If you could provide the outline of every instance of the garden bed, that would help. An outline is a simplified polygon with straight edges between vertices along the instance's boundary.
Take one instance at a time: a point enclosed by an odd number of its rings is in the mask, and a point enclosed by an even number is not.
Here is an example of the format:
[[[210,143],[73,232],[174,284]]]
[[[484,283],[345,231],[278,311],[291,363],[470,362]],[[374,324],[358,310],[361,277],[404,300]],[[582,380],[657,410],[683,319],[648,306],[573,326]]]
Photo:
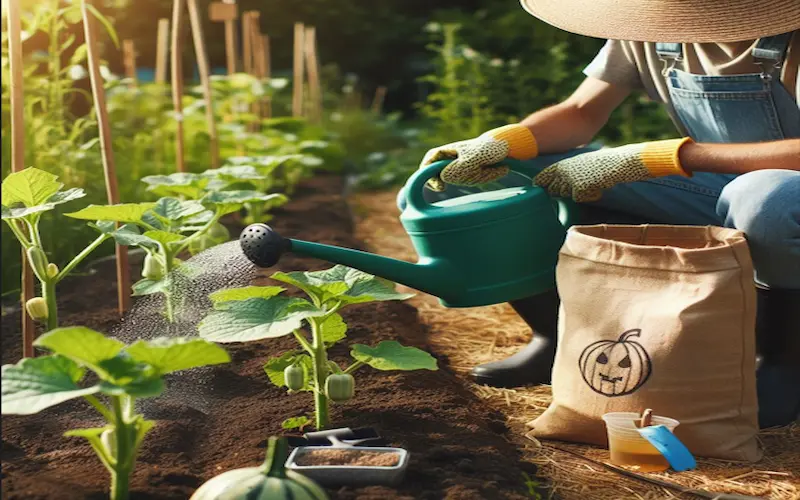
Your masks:
[[[366,368],[360,376],[354,400],[332,407],[333,426],[373,427],[393,445],[407,448],[412,456],[406,479],[400,487],[341,488],[329,491],[332,498],[387,499],[467,499],[526,498],[525,473],[533,477],[535,466],[523,461],[518,448],[507,439],[505,417],[478,397],[449,369],[447,359],[436,353],[441,370],[385,374]],[[133,499],[186,499],[201,483],[226,470],[258,465],[263,459],[267,436],[287,433],[281,429],[281,421],[310,411],[313,403],[308,393],[290,395],[269,383],[262,367],[265,360],[294,347],[292,337],[260,342],[225,345],[234,361],[215,370],[214,391],[221,397],[202,411],[168,395],[157,407],[156,426],[145,440],[131,484]],[[106,497],[109,478],[85,440],[61,437],[69,429],[93,426],[99,423],[93,409],[79,399],[32,416],[5,416],[2,423],[3,499],[98,499]],[[273,227],[286,236],[357,248],[363,246],[353,235],[351,215],[341,193],[344,184],[338,176],[321,176],[301,186],[288,204],[274,212]],[[62,284],[59,297],[62,325],[82,325],[110,333],[117,323],[115,274],[112,261],[96,264],[94,274],[73,277]],[[355,306],[343,312],[350,339],[372,345],[381,340],[395,339],[427,350],[427,329],[419,320],[416,309],[407,303],[388,302]],[[10,309],[2,323],[3,363],[14,363],[20,358],[19,310]],[[288,256],[273,271],[315,270],[330,267],[330,263]],[[340,361],[347,357],[348,347],[339,344],[330,351],[332,359]]]

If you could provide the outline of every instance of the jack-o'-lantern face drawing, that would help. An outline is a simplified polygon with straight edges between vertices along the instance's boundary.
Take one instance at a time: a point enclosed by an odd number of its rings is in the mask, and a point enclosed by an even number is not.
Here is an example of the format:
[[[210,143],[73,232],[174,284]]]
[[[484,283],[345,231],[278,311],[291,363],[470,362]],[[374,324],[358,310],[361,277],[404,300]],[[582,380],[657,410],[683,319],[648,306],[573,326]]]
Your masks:
[[[617,341],[609,340],[597,341],[588,346],[582,353],[579,359],[579,368],[584,380],[595,392],[610,397],[624,396],[632,393],[639,389],[648,379],[651,374],[652,369],[650,357],[640,343],[629,339],[633,337],[640,337],[641,329],[634,329],[624,332]]]

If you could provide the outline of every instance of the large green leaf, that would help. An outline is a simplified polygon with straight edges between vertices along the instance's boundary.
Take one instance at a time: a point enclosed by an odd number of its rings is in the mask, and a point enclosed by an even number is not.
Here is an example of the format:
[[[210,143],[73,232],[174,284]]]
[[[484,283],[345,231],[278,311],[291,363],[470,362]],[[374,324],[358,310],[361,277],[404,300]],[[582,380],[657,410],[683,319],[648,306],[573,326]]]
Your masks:
[[[389,281],[343,265],[337,265],[332,268],[322,271],[306,272],[276,273],[270,276],[274,279],[295,285],[310,295],[317,297],[323,303],[334,301],[350,304],[377,301],[402,300],[412,297],[413,294],[400,293],[395,290],[395,284]]]
[[[313,362],[310,356],[306,354],[293,351],[289,351],[278,357],[269,359],[263,366],[266,374],[272,383],[279,387],[286,387],[284,371],[287,367],[297,363],[306,370],[306,385],[301,390],[310,390],[311,375],[313,372]]]
[[[154,240],[141,234],[137,225],[131,223],[125,224],[116,229],[116,223],[112,221],[97,221],[97,223],[89,223],[88,225],[105,234],[110,234],[118,244],[125,246],[139,246],[154,249],[158,248],[158,243]]]
[[[197,338],[163,337],[147,341],[141,340],[126,348],[125,352],[136,361],[148,364],[156,369],[161,374],[203,366],[220,364],[230,362],[230,357],[224,349],[213,343]]]
[[[195,200],[190,200],[182,201],[178,199],[169,197],[165,197],[158,200],[153,210],[154,214],[169,222],[176,221],[198,214],[206,210],[204,206],[199,202]]]
[[[229,165],[218,168],[205,171],[202,175],[213,178],[218,178],[230,182],[234,182],[248,180],[258,180],[266,178],[251,165]]]
[[[267,194],[256,191],[248,190],[240,190],[236,191],[218,191],[207,194],[201,201],[205,206],[212,206],[219,210],[223,215],[237,211],[243,207],[245,203],[266,202],[284,199],[286,195],[280,194]]]
[[[143,232],[143,236],[159,243],[166,247],[171,243],[184,240],[186,236],[161,230],[151,230],[144,233]]]
[[[133,296],[143,296],[165,292],[170,286],[169,276],[166,276],[157,281],[145,278],[132,285]]]
[[[63,327],[49,331],[35,340],[34,345],[45,348],[55,353],[66,357],[103,375],[102,362],[114,358],[126,345],[118,340],[107,337],[101,333],[85,327]]]
[[[62,191],[58,192],[49,198],[45,203],[34,206],[24,206],[8,207],[2,204],[2,219],[16,219],[25,217],[32,214],[51,210],[60,204],[84,197],[85,193],[83,189],[79,188],[73,188],[66,191]]]
[[[268,299],[253,298],[242,301],[220,303],[217,310],[213,311],[199,323],[199,333],[201,337],[216,342],[245,342],[278,337],[290,334],[301,326],[304,319],[325,315],[325,311],[318,309],[304,299],[276,296]]]
[[[346,337],[347,326],[340,314],[334,313],[323,322],[320,326],[322,339],[327,344],[333,344]]]
[[[284,288],[277,286],[249,286],[240,288],[222,289],[209,294],[209,298],[214,304],[226,302],[241,301],[253,298],[269,298],[277,295],[284,291]]]
[[[96,221],[98,220],[136,223],[141,221],[145,213],[155,207],[155,203],[148,202],[146,203],[133,203],[110,205],[90,205],[79,211],[65,214],[65,215],[73,218]]]
[[[141,180],[148,185],[148,190],[159,196],[184,196],[188,198],[194,199],[202,197],[210,179],[200,174],[180,172],[167,175],[155,175],[143,177]]]
[[[2,365],[2,399],[0,403],[2,414],[30,415],[68,400],[96,393],[100,390],[98,386],[81,387],[77,384],[86,371],[71,360],[58,354],[33,358],[26,358],[14,365]]]
[[[436,359],[426,352],[413,347],[406,347],[395,341],[382,341],[375,348],[360,344],[351,345],[351,356],[355,359],[382,371],[399,370],[412,370],[425,369],[434,371],[438,369]]]
[[[33,167],[29,167],[19,172],[9,174],[2,182],[1,190],[3,205],[10,206],[21,204],[27,207],[34,207],[44,203],[61,189],[63,184],[57,181],[57,176],[42,170]]]

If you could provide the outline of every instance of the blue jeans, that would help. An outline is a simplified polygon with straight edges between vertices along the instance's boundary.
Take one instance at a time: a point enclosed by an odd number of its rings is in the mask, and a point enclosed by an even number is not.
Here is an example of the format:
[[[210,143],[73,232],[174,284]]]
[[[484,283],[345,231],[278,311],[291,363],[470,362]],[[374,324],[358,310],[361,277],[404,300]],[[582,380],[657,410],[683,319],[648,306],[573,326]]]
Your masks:
[[[772,288],[800,289],[800,172],[785,170],[762,170],[739,175],[696,173],[690,178],[674,176],[618,185],[605,191],[601,199],[586,206],[595,206],[633,215],[645,221],[656,223],[680,225],[713,225],[739,229],[746,234],[755,266],[757,282]],[[482,190],[530,184],[531,178],[544,168],[564,158],[591,151],[597,148],[582,148],[560,155],[543,155],[528,162],[529,169],[521,173],[512,173],[492,185],[477,187],[465,187],[449,186],[443,194],[426,190],[425,195],[431,202]],[[398,196],[398,206],[402,210],[406,204],[402,189]]]

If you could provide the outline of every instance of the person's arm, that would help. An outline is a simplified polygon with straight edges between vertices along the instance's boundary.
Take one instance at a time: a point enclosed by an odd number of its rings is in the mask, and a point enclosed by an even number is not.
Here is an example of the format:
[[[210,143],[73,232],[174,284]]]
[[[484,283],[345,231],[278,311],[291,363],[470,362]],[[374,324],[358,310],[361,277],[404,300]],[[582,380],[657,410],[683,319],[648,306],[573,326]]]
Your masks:
[[[787,139],[775,141],[757,143],[737,144],[697,143],[689,141],[681,146],[679,152],[679,161],[684,170],[688,172],[704,172],[732,174],[741,174],[756,170],[771,169],[782,169],[800,171],[800,139]]]
[[[618,85],[614,85],[592,77],[587,77],[568,99],[562,102],[535,112],[520,122],[532,132],[537,141],[539,154],[557,153],[564,152],[588,144],[607,122],[612,112],[627,98],[632,90]]]

